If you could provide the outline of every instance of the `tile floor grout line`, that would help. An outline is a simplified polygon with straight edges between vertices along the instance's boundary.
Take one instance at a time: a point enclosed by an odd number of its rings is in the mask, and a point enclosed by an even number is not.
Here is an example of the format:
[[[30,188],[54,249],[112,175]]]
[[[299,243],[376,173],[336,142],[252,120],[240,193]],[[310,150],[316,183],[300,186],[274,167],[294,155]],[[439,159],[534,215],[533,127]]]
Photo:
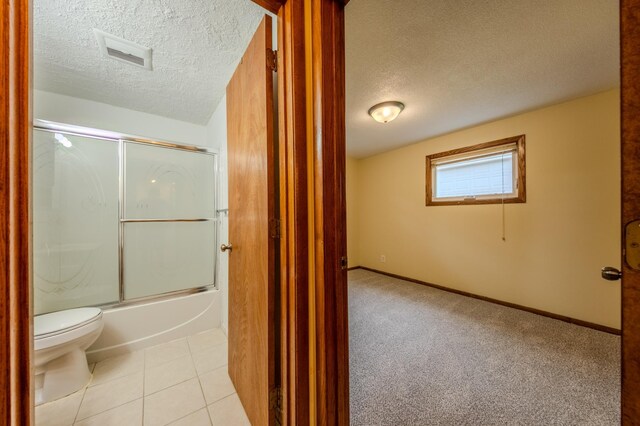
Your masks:
[[[100,383],[94,384],[92,386],[93,377],[94,375],[92,370],[92,378],[86,387],[89,388],[93,388],[122,378],[138,373],[137,369],[136,371],[127,373],[122,375],[111,378]],[[110,358],[106,358],[103,360],[95,363],[93,370],[95,370],[98,364],[104,362],[126,355],[130,355],[134,354],[138,352],[143,352],[143,368],[144,366],[144,349],[140,350],[134,351],[123,354],[118,355]],[[144,372],[144,367],[143,370]]]
[[[81,400],[76,411],[72,424],[74,424],[77,422],[77,418],[83,403],[86,392],[88,388],[88,386],[85,386],[83,391]]]
[[[82,400],[75,417],[73,425],[79,421],[81,421],[104,413],[111,410],[121,407],[140,398],[136,398],[130,401],[125,402],[82,419],[77,418],[85,396],[87,391],[91,388],[96,388],[103,385],[110,383],[116,380],[122,379],[130,376],[135,375],[140,373],[140,371],[135,371],[130,373],[110,379],[104,382],[96,384],[95,386],[90,386],[92,380],[94,376],[93,372],[91,378],[89,382],[85,387]],[[142,364],[142,370],[143,390],[141,398],[143,401],[143,411],[144,409],[144,374],[145,376],[144,362],[145,356],[144,349],[140,349],[142,350],[134,351],[127,354],[133,354],[137,352],[142,352],[143,361]],[[94,365],[93,370],[94,372],[99,362],[95,362]],[[108,361],[111,358],[106,358],[100,362]],[[113,357],[111,359],[126,355],[124,354]],[[144,410],[143,413],[144,416]]]
[[[114,382],[114,381],[129,377],[130,376],[140,373],[140,371],[136,370],[136,371],[125,374],[121,376],[116,377],[95,385],[93,386],[87,386],[87,389],[91,389],[110,383]]]
[[[225,341],[220,343],[216,343],[212,344],[204,349],[200,350],[197,351],[192,349],[190,344],[188,342],[188,338],[187,341],[189,347],[189,351],[193,354],[196,354],[204,352],[210,350],[214,347],[217,347],[223,345],[228,344],[228,340],[225,335]]]
[[[158,393],[174,387],[194,379],[198,378],[197,374],[196,376],[194,376],[176,383],[169,386],[156,391],[154,391],[154,392],[144,396],[145,397],[156,395]]]
[[[237,393],[236,389],[232,382],[233,389],[233,392],[227,395],[218,398],[210,403],[208,403],[205,398],[205,402],[207,407],[216,403],[229,396],[231,396]],[[220,369],[225,368],[227,368],[227,376],[228,374],[228,364],[219,367],[202,373],[203,374],[208,374]],[[200,380],[201,375],[199,374],[198,373],[198,378],[200,382]],[[201,388],[202,386],[202,382],[199,383],[201,383]],[[203,393],[204,395],[204,390]]]
[[[188,342],[188,337],[184,339],[187,339],[188,354],[184,356],[180,357],[164,362],[151,368],[155,368],[173,362],[179,359],[189,357],[195,373],[195,375],[172,385],[158,390],[148,395],[144,395],[143,399],[150,396],[154,395],[158,393],[192,380],[197,379],[202,395],[204,403],[204,407],[201,407],[189,413],[184,416],[179,418],[172,421],[172,423],[177,421],[183,418],[193,414],[201,409],[205,409],[210,420],[211,424],[213,424],[213,422],[207,408],[208,406],[206,399],[204,396],[204,391],[202,387],[202,383],[200,380],[200,375],[197,371],[195,367],[195,363],[193,360],[193,353],[190,346]],[[144,373],[146,378],[146,367]],[[214,370],[211,370],[203,373],[207,373]],[[210,347],[217,346],[217,344]],[[204,351],[211,349],[209,348]],[[225,342],[221,343],[224,344]]]
[[[186,379],[182,380],[164,388],[156,390],[148,395],[144,394],[144,384],[143,387],[143,397],[151,396],[177,385],[184,383],[195,378],[199,378],[201,375],[206,374],[221,368],[227,367],[227,364],[217,367],[211,370],[203,371],[202,373],[198,373],[195,367],[195,363],[193,360],[192,352],[188,354],[169,361],[164,362],[151,368],[156,368],[162,366],[180,359],[189,357],[191,359],[193,367],[194,367],[195,375]],[[146,370],[143,372],[144,378],[143,376],[143,380],[146,376],[147,371]]]
[[[142,399],[144,398],[137,398],[130,401],[118,405],[108,409],[84,418],[82,419],[76,419],[73,424],[74,425],[79,422],[85,421],[98,416],[104,414],[108,412],[122,407],[125,405],[129,404],[138,400]]]
[[[220,343],[212,345],[202,350],[196,351],[191,351],[192,354],[200,354],[206,352],[223,345],[228,344],[225,342],[221,343]]]
[[[195,373],[195,376],[190,377],[179,382],[173,384],[164,388],[157,390],[147,395],[144,394],[144,384],[143,387],[143,397],[151,396],[177,385],[181,384],[194,378],[198,378],[198,374],[195,368],[195,364],[192,357],[190,350],[187,354],[179,357],[159,364],[155,366],[151,367],[151,369],[163,366],[172,362],[174,362],[180,359],[189,357]],[[145,367],[144,376],[145,378],[147,372]],[[175,340],[180,340],[179,338]]]
[[[204,408],[201,408],[197,410],[187,414],[186,415],[176,419],[165,425],[166,426],[170,426],[170,425],[175,423],[195,413]],[[204,409],[206,410],[206,404]]]
[[[144,397],[144,391],[141,398],[134,398],[134,399],[117,405],[91,415],[82,419],[78,419],[77,416],[79,413],[81,407],[84,400],[84,396],[86,395],[86,391],[90,389],[87,386],[83,395],[83,399],[78,409],[78,412],[74,421],[74,424],[78,422],[78,421],[82,421],[87,419],[117,408],[119,408],[127,404],[137,400],[139,399],[143,399]],[[139,372],[138,372],[128,375],[129,376],[137,374],[139,374]],[[143,374],[143,388],[144,386],[144,372]],[[119,379],[123,378],[128,376],[123,376],[125,377],[120,377]],[[143,403],[144,405],[144,400]]]
[[[211,425],[215,424],[213,422],[213,420],[211,414],[209,410],[209,405],[211,405],[207,403],[206,398],[204,400],[205,404],[204,409],[209,419]],[[200,384],[201,390],[203,393],[203,399],[204,397],[204,392],[202,388],[202,382],[200,381],[200,377],[198,377],[198,380]]]
[[[156,365],[154,365],[148,368],[145,368],[145,372],[147,369],[150,370],[155,369],[159,367],[165,366],[170,363],[174,362],[180,359],[185,358],[188,356],[192,356],[190,355],[192,354],[188,353],[187,354],[179,356],[175,358],[171,359],[167,361],[164,361]]]
[[[191,350],[191,347],[189,345],[189,355],[191,359],[194,370],[196,373],[196,377],[198,381],[202,395],[204,403],[204,408],[209,419],[211,425],[213,425],[213,421],[210,414],[208,409],[208,405],[204,391],[202,381],[201,383],[200,375],[197,371],[195,365],[195,363],[193,359],[193,354]]]
[[[72,424],[73,425],[76,423],[78,414],[79,414],[81,406],[87,391],[89,387],[89,385],[93,379],[93,371],[94,371],[97,364],[98,363],[93,363],[93,365],[91,369],[90,370],[91,376],[88,383],[84,386],[82,394],[82,397],[76,411]]]
[[[142,380],[142,405],[141,426],[144,426],[145,414],[145,393],[146,371],[146,349],[142,349],[143,356],[142,375],[143,375]]]
[[[213,419],[209,410],[209,405],[211,405],[207,402],[207,398],[205,395],[203,386],[202,381],[200,378],[201,374],[209,373],[210,371],[200,373],[196,369],[196,376],[200,385],[200,392],[202,392],[202,397],[204,400],[204,408],[209,418],[209,423],[213,426]],[[193,363],[193,367],[195,370],[195,361],[193,361],[193,351],[189,343],[189,339],[187,339],[187,344],[189,344],[189,354],[191,357],[191,362]],[[221,344],[227,343],[226,341]],[[216,344],[211,346],[217,346]],[[211,371],[215,371],[215,368]],[[224,339],[226,340],[226,335]],[[212,405],[215,401],[211,403]],[[218,367],[221,368],[223,367]]]
[[[215,404],[221,401],[226,398],[230,397],[237,394],[237,393],[234,388],[234,390],[233,392],[229,394],[219,398],[209,404],[207,404],[207,407]]]
[[[164,361],[161,362],[155,365],[149,367],[148,369],[154,369],[167,364],[171,362],[173,362],[181,358],[185,358],[185,357],[190,355],[190,351],[187,343],[187,353],[186,355],[182,355],[175,358]],[[148,348],[146,349],[145,350],[145,371],[147,370],[146,363],[146,350],[152,348]],[[186,340],[186,338],[181,338],[183,339],[177,339],[173,341],[167,343],[171,343],[180,340]],[[156,345],[159,346],[161,345]]]

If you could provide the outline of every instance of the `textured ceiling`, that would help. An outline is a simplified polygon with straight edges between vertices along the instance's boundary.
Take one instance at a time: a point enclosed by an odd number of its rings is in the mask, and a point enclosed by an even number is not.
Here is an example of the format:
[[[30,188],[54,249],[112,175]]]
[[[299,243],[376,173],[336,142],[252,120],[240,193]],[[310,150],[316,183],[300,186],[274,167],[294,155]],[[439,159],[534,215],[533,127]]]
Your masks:
[[[264,10],[247,0],[34,0],[34,85],[38,89],[101,102],[199,124],[206,124],[223,95],[227,84],[252,35],[264,14]],[[92,28],[99,29],[153,49],[153,72],[101,56]]]
[[[351,0],[346,9],[347,125],[347,145],[350,156],[364,157],[445,133],[546,105],[602,91],[619,85],[619,51],[618,0]],[[373,104],[388,100],[400,100],[407,107],[397,120],[385,125],[375,122],[366,112]]]

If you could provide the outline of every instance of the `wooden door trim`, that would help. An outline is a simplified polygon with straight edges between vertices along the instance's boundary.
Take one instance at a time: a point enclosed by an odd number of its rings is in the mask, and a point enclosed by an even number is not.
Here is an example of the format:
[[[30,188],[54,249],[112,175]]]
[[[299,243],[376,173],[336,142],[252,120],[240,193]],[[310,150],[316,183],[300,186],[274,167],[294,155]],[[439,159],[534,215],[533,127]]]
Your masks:
[[[622,236],[626,224],[640,217],[640,0],[621,0],[621,7],[621,114],[622,144],[621,148],[622,166]],[[622,375],[622,425],[637,424],[640,414],[640,272],[629,267],[623,257],[622,264]]]
[[[312,329],[315,333],[315,355],[311,364],[315,371],[315,415],[319,425],[349,425],[349,363],[348,352],[346,228],[345,174],[346,164],[345,96],[344,5],[343,0],[306,0],[305,4],[309,9],[307,16],[307,46],[311,48],[310,57],[311,69],[307,69],[307,80],[311,82],[307,96],[312,107],[308,112],[311,124],[312,177],[314,215],[311,230],[314,248],[312,270]]]
[[[349,424],[346,271],[341,268],[341,258],[346,256],[345,161],[344,64],[344,2],[340,0],[287,0],[278,12],[279,23],[278,46],[279,125],[281,245],[281,333],[283,408],[283,424]]]
[[[282,6],[285,4],[286,0],[252,0],[252,1],[270,12],[274,14],[279,14]]]
[[[282,425],[304,425],[310,423],[309,340],[309,243],[308,235],[309,219],[307,165],[307,144],[306,61],[305,55],[304,2],[290,0],[278,11],[278,48],[279,132],[279,181],[281,229],[280,250],[281,361],[280,366],[283,400]]]
[[[2,293],[0,300],[0,362],[3,371],[0,377],[0,423],[10,425],[30,425],[33,418],[31,360],[32,347],[31,330],[30,239],[30,144],[31,122],[30,92],[31,88],[30,69],[30,5],[28,0],[3,1],[0,7],[2,17],[0,32],[2,39],[0,58],[2,62],[2,99],[1,112],[2,131],[0,147],[0,268],[2,279]]]

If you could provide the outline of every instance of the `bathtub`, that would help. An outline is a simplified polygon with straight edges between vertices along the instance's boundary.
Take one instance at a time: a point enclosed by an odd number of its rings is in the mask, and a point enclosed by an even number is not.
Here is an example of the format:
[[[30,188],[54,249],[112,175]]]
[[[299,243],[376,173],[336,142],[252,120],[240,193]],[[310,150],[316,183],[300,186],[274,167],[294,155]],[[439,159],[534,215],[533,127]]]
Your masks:
[[[211,328],[220,327],[221,315],[221,292],[217,289],[211,288],[203,292],[110,309],[103,311],[104,329],[100,337],[87,351],[87,358],[89,363],[97,362],[107,358],[134,351],[191,335]]]

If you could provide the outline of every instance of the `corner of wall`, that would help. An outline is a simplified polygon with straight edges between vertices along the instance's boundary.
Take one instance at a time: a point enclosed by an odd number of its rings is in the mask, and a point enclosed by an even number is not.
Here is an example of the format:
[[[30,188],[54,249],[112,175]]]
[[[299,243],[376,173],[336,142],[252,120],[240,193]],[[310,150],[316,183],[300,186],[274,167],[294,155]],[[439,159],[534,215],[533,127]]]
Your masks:
[[[226,95],[220,101],[213,113],[206,127],[206,146],[218,150],[218,190],[217,209],[226,209],[228,206],[228,186],[227,163],[227,137],[226,114]],[[221,293],[221,327],[226,335],[228,331],[228,254],[219,252],[218,255],[217,274],[216,279],[218,288]],[[228,218],[226,214],[220,214],[219,217],[216,246],[228,242]]]
[[[359,231],[358,227],[359,219],[359,203],[358,199],[359,195],[359,160],[353,157],[347,155],[346,160],[346,195],[347,237],[348,267],[360,266],[359,247]]]

